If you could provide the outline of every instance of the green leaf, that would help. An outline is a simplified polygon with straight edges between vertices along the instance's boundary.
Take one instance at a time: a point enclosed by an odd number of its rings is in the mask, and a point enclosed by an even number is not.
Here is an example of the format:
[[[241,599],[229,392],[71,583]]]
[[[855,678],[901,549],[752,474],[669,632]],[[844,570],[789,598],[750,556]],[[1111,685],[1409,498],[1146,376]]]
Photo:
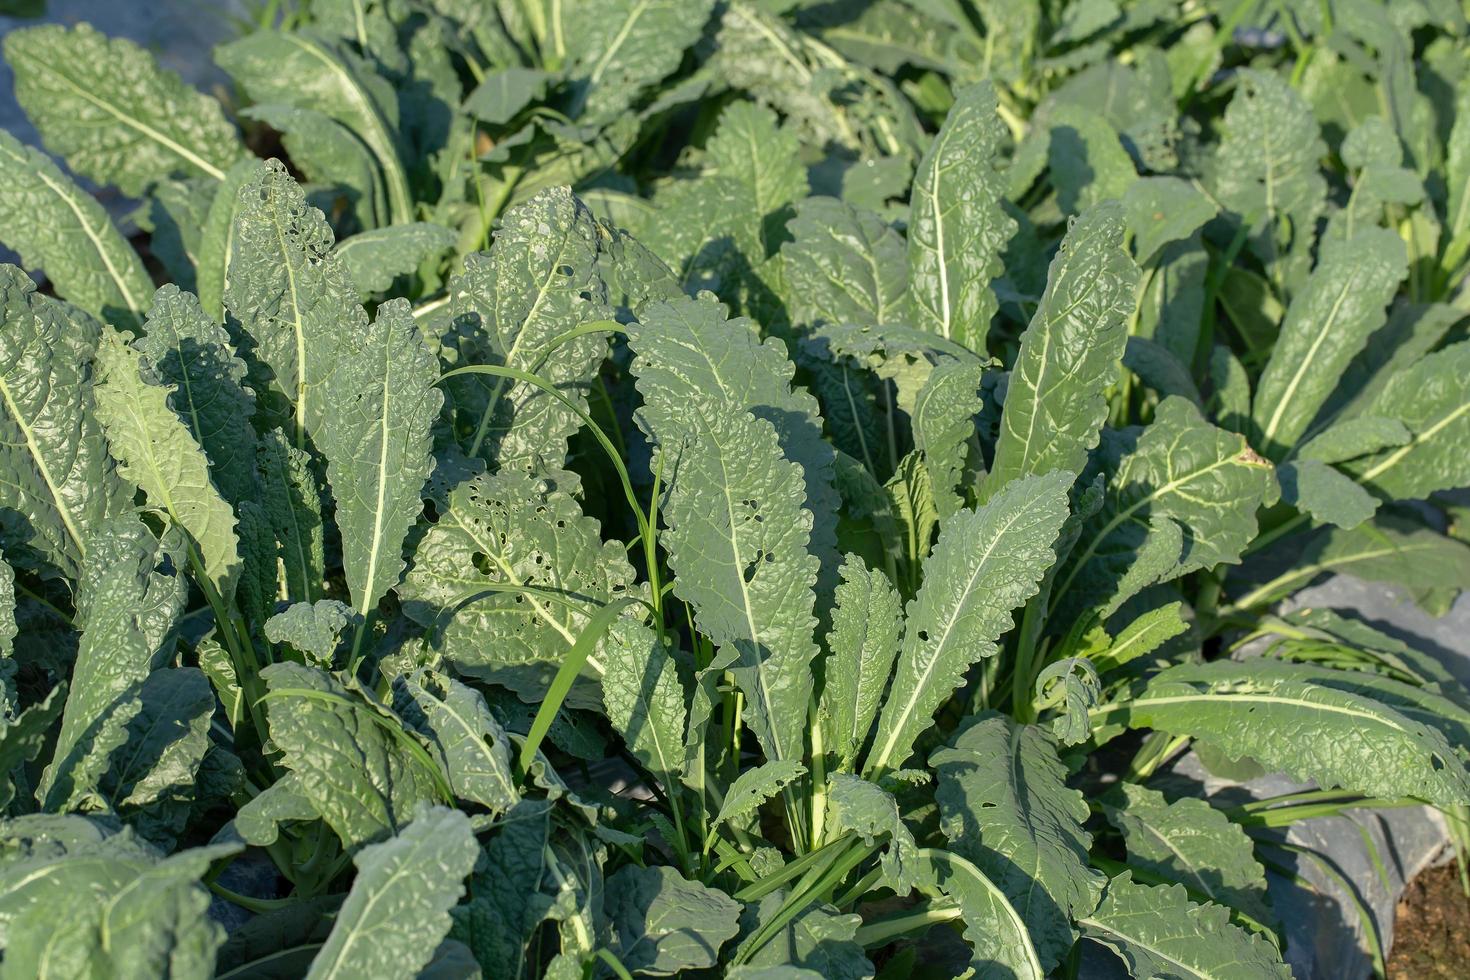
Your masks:
[[[1349,463],[1344,467],[1353,478],[1384,499],[1422,499],[1437,491],[1460,487],[1470,483],[1470,398],[1465,397],[1464,380],[1470,370],[1470,342],[1462,341],[1429,355],[1392,377],[1366,410],[1367,414],[1401,422],[1412,436],[1401,445]]]
[[[1067,513],[1067,490],[1074,478],[1072,473],[1057,472],[1013,481],[979,509],[960,511],[944,525],[925,567],[925,583],[907,609],[904,641],[888,699],[880,714],[874,743],[862,772],[878,775],[903,767],[911,755],[917,740],[932,724],[934,714],[960,684],[969,666],[998,652],[998,638],[1013,626],[1012,613],[1035,594],[1043,574],[1056,559],[1052,548]]]
[[[945,520],[964,505],[968,496],[965,482],[969,468],[968,461],[972,444],[978,445],[977,419],[985,403],[980,387],[987,365],[977,361],[957,361],[941,364],[936,367],[918,394],[911,420],[915,448],[924,454],[924,464],[930,475],[930,484],[940,519]]]
[[[428,738],[457,798],[479,803],[495,814],[507,812],[519,799],[511,756],[510,738],[491,713],[482,696],[475,690],[445,675],[429,671],[422,671],[401,681],[403,693],[417,710],[411,712],[399,697],[398,712],[422,735]]]
[[[1136,618],[1125,627],[1098,652],[1089,652],[1088,657],[1101,673],[1117,668],[1156,650],[1169,640],[1186,632],[1190,628],[1182,615],[1184,603],[1176,601],[1150,611]]]
[[[553,804],[547,800],[521,800],[509,811],[484,846],[483,857],[471,878],[471,898],[450,911],[454,921],[450,936],[469,945],[486,976],[522,977],[531,934],[553,909],[553,898],[541,891],[549,860],[548,838]]]
[[[780,126],[776,114],[770,109],[752,102],[736,101],[722,109],[716,130],[705,146],[708,159],[718,175],[738,180],[749,195],[749,213],[760,221],[760,239],[764,250],[754,259],[762,260],[775,253],[786,236],[786,225],[793,203],[807,197],[808,186],[807,173],[800,160],[800,142],[795,132]]]
[[[1272,467],[1252,451],[1241,436],[1211,426],[1187,400],[1171,396],[1159,404],[1154,419],[1111,473],[1102,511],[1088,522],[1053,592],[1053,606],[1061,609],[1061,599],[1073,588],[1080,590],[1069,599],[1077,604],[1119,597],[1118,583],[1131,567],[1142,563],[1163,522],[1175,522],[1185,531],[1178,558],[1156,580],[1165,581],[1193,570],[1236,561],[1257,532],[1255,513],[1272,484]]]
[[[804,468],[781,454],[781,428],[745,410],[742,396],[752,382],[739,380],[777,352],[772,347],[756,346],[749,327],[733,327],[742,356],[728,366],[732,383],[705,347],[681,350],[680,338],[693,327],[701,307],[664,304],[644,312],[647,323],[629,327],[637,389],[645,401],[640,422],[656,442],[668,488],[661,512],[667,526],[663,534],[676,594],[692,606],[698,627],[718,646],[735,652],[731,670],[747,698],[746,719],[769,759],[801,758],[812,679],[809,666],[816,655],[814,606],[820,559],[808,551],[813,525]],[[782,365],[772,382],[783,388],[790,366]],[[810,399],[795,399],[811,410]]]
[[[218,102],[187,87],[176,73],[162,69],[150,53],[125,38],[110,39],[84,23],[71,29],[51,23],[10,33],[4,40],[4,53],[15,74],[15,97],[41,134],[48,150],[64,158],[72,170],[98,183],[115,185],[128,197],[139,197],[153,183],[178,172],[223,180],[229,167],[245,152],[233,126],[226,120]]]
[[[873,783],[851,774],[833,773],[828,777],[827,798],[828,837],[834,837],[846,832],[854,833],[870,846],[880,835],[888,838],[881,862],[885,884],[899,894],[906,894],[924,874],[913,835],[901,818],[898,805],[892,794]]]
[[[182,552],[177,535],[167,535],[161,542],[135,515],[126,514],[111,519],[93,531],[87,559],[77,589],[77,624],[82,633],[71,677],[71,690],[50,765],[41,781],[38,797],[51,809],[60,808],[92,791],[107,769],[110,756],[126,739],[126,725],[141,707],[137,693],[149,675],[173,657],[175,624],[184,606],[188,585],[181,572]]]
[[[851,324],[876,326],[904,321],[909,287],[907,249],[902,237],[877,215],[829,197],[810,197],[798,205],[796,215],[788,226],[794,240],[783,245],[789,314],[796,325]]]
[[[1292,299],[1270,359],[1256,386],[1253,416],[1259,443],[1270,457],[1280,459],[1308,428],[1352,360],[1386,319],[1385,308],[1408,272],[1406,248],[1396,232],[1372,227],[1363,231],[1346,243],[1329,248],[1302,289]]]
[[[1313,460],[1300,460],[1277,467],[1277,477],[1281,487],[1282,499],[1320,523],[1330,523],[1343,528],[1352,528],[1372,518],[1380,502],[1361,486],[1329,465]]]
[[[0,212],[8,217],[0,241],[20,254],[23,266],[43,270],[59,295],[90,313],[125,327],[137,326],[154,288],[141,260],[114,225],[102,205],[83,191],[44,154],[19,142],[7,132],[0,132]]]
[[[1121,143],[1118,133],[1107,120],[1089,108],[1068,102],[1055,105],[1048,117],[1048,161],[1059,207],[1068,215],[1079,214],[1103,201],[1121,199],[1137,177],[1133,161]]]
[[[1202,799],[1185,797],[1170,802],[1163,794],[1134,783],[1120,783],[1118,801],[1104,804],[1105,815],[1123,836],[1130,865],[1179,884],[1210,901],[1241,911],[1263,926],[1269,926],[1273,918],[1267,903],[1265,871],[1254,856],[1254,845],[1241,826],[1228,819],[1225,814]]]
[[[1193,184],[1181,178],[1157,176],[1140,178],[1129,185],[1122,198],[1128,233],[1132,236],[1136,261],[1141,266],[1149,265],[1166,245],[1187,239],[1216,215],[1216,205]]]
[[[1111,949],[1127,963],[1132,975],[1175,978],[1182,980],[1255,980],[1272,977],[1287,980],[1292,973],[1269,941],[1230,924],[1227,909],[1211,904],[1198,905],[1188,900],[1182,886],[1148,886],[1134,883],[1128,871],[1109,881],[1102,903],[1092,915],[1078,921],[1085,936]]]
[[[122,476],[140,487],[151,504],[161,509],[187,537],[196,573],[208,581],[218,596],[228,601],[233,595],[240,568],[235,514],[212,484],[207,456],[169,404],[179,397],[176,388],[145,376],[141,353],[124,343],[120,333],[106,329],[97,355],[99,378],[95,390],[96,412]]]
[[[511,686],[531,700],[540,700],[558,665],[599,607],[627,593],[635,578],[620,542],[602,540],[598,522],[584,515],[576,500],[552,479],[512,469],[475,477],[454,488],[438,519],[418,544],[413,567],[398,590],[407,617],[435,631],[441,654],[459,673]],[[606,653],[595,650],[589,663],[600,672]]]
[[[241,839],[254,846],[269,846],[277,841],[281,824],[318,820],[319,814],[302,788],[302,777],[295,773],[288,772],[238,809],[232,824]]]
[[[1218,662],[1172,667],[1153,678],[1139,696],[1098,710],[1122,719],[1126,725],[1197,737],[1233,758],[1250,757],[1273,769],[1316,781],[1322,788],[1342,787],[1365,795],[1387,797],[1411,796],[1447,806],[1470,801],[1470,774],[1442,733],[1369,696],[1300,677],[1265,662]]]
[[[609,635],[602,679],[602,695],[608,720],[624,739],[630,753],[671,792],[678,783],[684,765],[687,718],[685,689],[678,675],[676,663],[667,649],[656,642],[652,631],[625,619]]]
[[[1470,589],[1470,547],[1412,520],[1387,511],[1351,529],[1323,528],[1307,539],[1289,538],[1262,556],[1263,564],[1280,556],[1287,557],[1287,568],[1274,578],[1252,589],[1233,603],[1236,608],[1251,609],[1280,599],[1329,572],[1346,573],[1369,581],[1395,583],[1421,599],[1439,589]]]
[[[293,663],[275,663],[260,671],[270,690],[266,703],[270,738],[283,754],[284,766],[296,774],[295,791],[302,794],[348,849],[391,835],[409,823],[416,803],[431,799],[435,791],[434,776],[426,755],[422,761],[406,751],[402,741],[387,727],[398,723],[328,674]]]
[[[273,425],[289,425],[294,413],[293,445],[306,450],[309,436],[315,438],[325,414],[322,389],[327,376],[337,366],[344,338],[368,333],[367,315],[356,302],[356,292],[343,264],[332,257],[333,235],[322,213],[308,205],[303,192],[278,160],[270,160],[258,166],[255,174],[240,190],[224,294],[225,308],[240,324],[242,351],[257,361],[264,375],[251,381],[261,402],[261,415]]]
[[[1461,83],[1455,104],[1454,121],[1446,146],[1446,186],[1448,194],[1445,210],[1445,239],[1447,243],[1444,260],[1445,269],[1455,270],[1470,251],[1470,87]]]
[[[359,617],[355,610],[336,600],[323,599],[313,602],[296,602],[272,616],[264,623],[263,632],[271,643],[288,644],[303,656],[309,664],[328,670],[332,668],[338,646],[345,631],[357,624]]]
[[[413,976],[428,963],[451,924],[449,912],[464,893],[464,884],[480,853],[468,819],[461,811],[424,807],[418,810],[412,822],[391,840],[365,847],[353,857],[358,873],[327,940],[313,960],[307,976],[311,980],[373,976]]]
[[[303,31],[257,31],[215,49],[215,61],[240,84],[255,103],[276,103],[321,112],[352,130],[372,151],[384,179],[392,224],[411,221],[415,213],[395,134],[399,124],[397,99],[386,78],[377,74],[367,62],[326,38]]]
[[[14,266],[0,266],[0,472],[0,508],[19,516],[0,519],[0,531],[8,560],[22,567],[49,564],[70,580],[77,578],[92,532],[109,516],[131,506],[133,489],[118,477],[94,412],[91,364],[100,330],[96,322],[67,306],[36,293],[34,284]]]
[[[1090,209],[1073,224],[1050,266],[1046,290],[1021,342],[1021,349],[1011,373],[992,468],[984,486],[985,496],[992,496],[1018,477],[1059,470],[1080,473],[1108,411],[1103,392],[1115,380],[1127,337],[1126,321],[1133,304],[1138,271],[1123,247],[1124,215],[1120,204],[1107,203]]]
[[[314,601],[321,597],[325,578],[324,528],[321,493],[308,454],[291,445],[282,430],[275,429],[260,438],[257,460],[263,508],[278,545],[278,556],[285,575],[286,596],[297,601]]]
[[[827,640],[829,654],[824,671],[825,682],[818,704],[824,747],[835,759],[834,770],[851,772],[868,737],[898,651],[902,619],[902,604],[897,591],[882,572],[868,568],[857,555],[849,555],[841,568],[842,582],[836,589],[836,603]]]
[[[156,670],[147,676],[138,692],[140,711],[129,720],[125,749],[119,752],[103,785],[104,794],[118,814],[128,820],[143,837],[162,847],[171,849],[184,829],[193,806],[203,787],[199,784],[199,769],[211,745],[209,730],[216,705],[214,693],[205,675],[197,669],[187,667]]]
[[[15,788],[10,777],[16,767],[34,761],[44,748],[52,744],[51,731],[56,722],[62,715],[67,699],[67,685],[63,682],[48,692],[44,699],[32,704],[14,717],[0,718],[0,808],[8,808],[15,796]]]
[[[583,411],[607,346],[603,333],[589,333],[557,344],[566,334],[586,324],[610,318],[607,289],[596,269],[601,229],[587,208],[564,188],[553,188],[506,212],[489,253],[467,256],[463,276],[450,280],[450,313],[466,334],[456,341],[460,362],[497,364],[537,374]],[[455,433],[468,456],[483,458],[494,468],[561,469],[566,459],[566,439],[582,425],[579,417],[551,394],[524,382],[499,377],[467,376],[450,381],[448,392],[455,418]]]
[[[396,278],[414,273],[424,262],[441,256],[456,244],[459,235],[454,230],[429,222],[413,222],[361,232],[344,240],[335,247],[334,254],[345,266],[360,295],[365,296],[390,290]]]
[[[920,883],[920,887],[948,898],[959,907],[965,927],[964,935],[970,946],[970,966],[977,977],[1022,980],[1043,980],[1045,973],[1027,924],[1004,892],[974,864],[959,854],[936,849],[923,849],[918,854],[929,863],[931,879]]]
[[[224,320],[223,297],[235,244],[236,217],[242,206],[241,187],[259,172],[259,161],[251,156],[234,163],[214,194],[201,230],[196,263],[197,290],[201,306],[209,317],[218,321]]]
[[[1091,837],[1082,827],[1090,812],[1082,793],[1065,786],[1067,771],[1057,755],[1056,739],[1035,725],[1021,725],[1002,715],[981,715],[978,721],[929,758],[939,780],[936,796],[940,812],[940,826],[955,853],[973,863],[999,888],[1025,923],[1041,966],[1049,970],[1064,957],[1075,939],[1070,920],[1090,913],[1096,906],[1104,881],[1088,864]]]
[[[644,89],[662,80],[680,66],[685,50],[699,40],[714,3],[710,0],[600,0],[595,6],[585,0],[574,0],[563,14],[568,72],[576,92],[571,116],[592,124],[601,124],[624,112],[637,101]]]
[[[486,72],[483,79],[465,98],[461,107],[463,111],[492,126],[503,126],[508,124],[525,108],[532,103],[541,100],[549,83],[555,77],[550,73],[539,69],[516,66],[510,66]]]
[[[255,497],[255,463],[256,436],[251,422],[255,409],[255,397],[245,385],[246,365],[236,355],[227,330],[204,313],[195,296],[167,284],[156,292],[145,325],[145,335],[132,344],[143,356],[143,363],[163,381],[175,388],[169,403],[208,458],[210,473],[225,499],[233,504]]]
[[[281,134],[282,144],[294,167],[311,183],[326,185],[349,202],[359,223],[366,228],[388,227],[391,217],[386,188],[373,150],[350,128],[321,111],[289,105],[267,104],[250,106],[242,110],[241,115],[264,123]]]
[[[1303,267],[1308,260],[1315,221],[1324,206],[1327,188],[1319,163],[1327,152],[1309,104],[1282,77],[1270,72],[1246,69],[1238,73],[1239,86],[1224,114],[1221,139],[1214,156],[1214,194],[1224,207],[1236,213],[1251,230],[1250,248],[1266,263],[1275,264],[1286,255]]]
[[[444,399],[437,386],[439,366],[421,337],[407,300],[397,299],[380,305],[371,328],[359,331],[340,323],[330,345],[335,363],[327,367],[321,394],[322,417],[313,438],[326,460],[326,474],[336,502],[336,523],[341,532],[345,577],[358,613],[367,618],[385,593],[397,583],[404,567],[402,550],[405,537],[422,511],[422,490],[434,466],[431,431]]]
[[[1403,446],[1411,441],[1413,435],[1403,423],[1395,419],[1372,415],[1362,415],[1337,422],[1300,446],[1295,454],[1299,459],[1316,461],[1330,464],[1344,462],[1387,449]]]
[[[20,976],[208,976],[213,973],[215,954],[225,938],[225,929],[206,915],[211,895],[199,881],[213,863],[239,851],[231,844],[190,849],[161,860],[126,833],[103,840],[57,842],[40,848],[0,870],[0,929],[7,938],[5,973]],[[26,828],[16,825],[16,834],[26,836]]]
[[[718,890],[685,879],[673,868],[626,866],[606,880],[607,910],[616,940],[617,957],[627,971],[650,976],[672,976],[684,971],[710,968],[718,964],[720,947],[738,933],[741,905]]]
[[[792,380],[795,370],[779,340],[761,340],[758,326],[746,318],[727,319],[726,308],[706,297],[649,304],[642,312],[640,325],[629,328],[629,345],[640,358],[635,366],[656,361],[662,375],[677,376],[681,384],[694,386],[713,412],[715,401],[723,401],[727,412],[749,411],[757,420],[768,421],[776,430],[783,457],[801,466],[806,490],[803,506],[812,516],[808,548],[821,562],[818,585],[824,607],[837,581],[839,559],[836,538],[836,514],[840,502],[831,477],[836,453],[822,435],[822,420],[816,400]]]
[[[999,254],[1016,231],[1016,222],[999,206],[1006,187],[997,167],[1007,133],[996,112],[997,98],[993,85],[983,82],[957,90],[955,103],[920,164],[909,202],[908,240],[909,294],[916,326],[939,334],[983,354],[990,322],[999,305],[990,283],[1003,272]]]
[[[1172,395],[1186,398],[1197,406],[1203,406],[1203,400],[1187,366],[1166,346],[1141,336],[1131,335],[1127,339],[1122,361],[1124,367],[1135,375],[1143,385],[1156,391],[1161,398]]]
[[[757,766],[744,769],[729,787],[719,811],[711,822],[710,829],[711,834],[726,823],[739,819],[755,811],[759,806],[806,773],[805,765],[793,760],[772,760]]]
[[[873,968],[862,948],[854,939],[863,920],[856,914],[841,914],[833,906],[812,904],[801,911],[773,937],[758,949],[742,959],[742,965],[754,968],[798,967],[812,970],[827,980],[872,980]],[[782,908],[786,893],[777,892],[763,898],[758,906],[748,907],[742,923],[754,929],[773,919]],[[737,950],[736,958],[740,959],[753,937],[749,933]],[[790,974],[784,974],[782,980],[790,980]]]

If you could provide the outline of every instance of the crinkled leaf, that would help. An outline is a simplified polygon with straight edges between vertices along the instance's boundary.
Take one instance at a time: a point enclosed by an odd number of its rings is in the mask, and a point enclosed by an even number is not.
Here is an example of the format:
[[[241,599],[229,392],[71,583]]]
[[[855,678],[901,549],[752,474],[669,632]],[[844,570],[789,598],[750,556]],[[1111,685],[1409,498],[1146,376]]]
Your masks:
[[[288,645],[306,657],[309,664],[331,670],[338,646],[345,631],[356,625],[360,617],[352,608],[336,600],[323,599],[313,602],[296,602],[272,616],[264,624],[263,631],[269,642]]]
[[[42,270],[59,295],[90,313],[125,327],[137,326],[154,288],[140,258],[119,232],[100,203],[75,184],[45,154],[16,140],[7,132],[0,132],[0,213],[7,215],[0,241],[20,254],[24,266]]]
[[[164,511],[174,525],[184,532],[202,573],[219,596],[228,601],[233,595],[240,568],[235,513],[212,483],[208,459],[182,419],[169,406],[180,395],[173,385],[156,381],[137,350],[127,345],[117,331],[105,330],[97,355],[99,376],[95,390],[96,410],[113,456],[119,461],[119,474],[141,488],[150,503]]]
[[[358,331],[342,323],[332,339],[334,363],[327,368],[321,395],[322,417],[313,438],[326,460],[326,475],[336,502],[335,521],[341,533],[345,575],[357,613],[369,616],[383,595],[397,583],[404,567],[402,551],[406,535],[422,511],[422,491],[433,467],[431,429],[444,400],[438,387],[439,365],[424,343],[406,300],[396,299],[379,306],[371,328]]]
[[[1102,902],[1094,913],[1078,921],[1084,935],[1116,952],[1128,965],[1132,975],[1187,980],[1256,980],[1263,978],[1286,980],[1292,975],[1275,946],[1261,936],[1254,935],[1230,923],[1226,908],[1209,903],[1201,905],[1189,901],[1181,885],[1151,886],[1134,883],[1128,871],[1109,881]]]
[[[940,809],[940,826],[955,853],[974,863],[1005,895],[1026,924],[1040,964],[1048,970],[1064,957],[1075,939],[1070,920],[1090,913],[1097,905],[1104,878],[1087,864],[1092,836],[1082,829],[1090,811],[1082,794],[1065,786],[1067,770],[1058,757],[1055,739],[1039,727],[1019,724],[1006,717],[990,713],[929,757],[940,781],[935,795]]]
[[[616,953],[625,968],[640,975],[667,976],[686,970],[705,969],[717,965],[721,946],[738,932],[741,905],[718,890],[685,879],[673,868],[626,866],[608,879],[606,886],[609,897],[608,913],[617,942]]]
[[[364,296],[390,290],[397,277],[414,273],[424,261],[439,257],[456,244],[458,234],[450,228],[427,222],[411,222],[361,232],[345,239],[336,246],[334,254],[345,266],[359,293]]]
[[[570,76],[577,91],[573,115],[594,125],[626,111],[645,89],[672,73],[683,59],[684,50],[698,41],[713,4],[711,0],[601,0],[594,4],[588,0],[573,0],[562,14],[566,34],[565,43]]]
[[[997,99],[994,87],[984,82],[960,89],[942,127],[921,162],[910,199],[907,243],[911,303],[917,327],[935,332],[978,352],[984,352],[990,323],[998,304],[990,282],[1003,272],[999,254],[1016,229],[1015,221],[999,206],[1006,186],[996,168],[1007,131],[996,113]]]
[[[914,447],[924,453],[924,464],[930,475],[930,483],[940,520],[946,519],[962,507],[969,495],[964,484],[972,443],[977,443],[977,421],[984,404],[981,386],[986,364],[979,361],[955,361],[937,366],[919,392],[911,419]]]
[[[1090,209],[1071,227],[1050,267],[1046,290],[1021,342],[1021,349],[1010,376],[993,466],[985,484],[985,496],[993,496],[1017,477],[1043,474],[1056,470],[1080,473],[1108,411],[1102,392],[1114,381],[1127,336],[1126,319],[1133,305],[1137,270],[1123,247],[1124,215],[1121,206],[1110,202]]]
[[[0,507],[16,516],[0,519],[7,559],[20,566],[50,564],[68,578],[76,579],[91,535],[105,518],[131,505],[133,490],[117,474],[94,410],[91,363],[100,331],[96,322],[65,305],[36,293],[34,284],[14,266],[0,266],[0,436]]]
[[[837,324],[881,325],[904,320],[909,285],[906,246],[901,236],[877,215],[829,197],[811,197],[800,203],[789,227],[794,240],[782,246],[791,320],[798,325]]]
[[[399,713],[421,734],[430,740],[456,797],[482,804],[495,814],[510,810],[519,798],[511,756],[510,739],[477,691],[447,676],[429,671],[423,671],[401,681],[402,691],[416,708],[416,713],[399,703]]]
[[[1470,801],[1470,773],[1442,733],[1365,694],[1296,676],[1289,667],[1280,671],[1265,663],[1218,662],[1172,667],[1150,680],[1141,694],[1104,710],[1129,725],[1197,737],[1233,758],[1251,757],[1272,768],[1315,781],[1324,788],[1341,787],[1372,796],[1412,796],[1447,806]]]
[[[413,976],[429,962],[451,925],[449,912],[464,893],[464,880],[471,873],[480,851],[467,816],[454,809],[421,807],[410,824],[390,840],[365,847],[353,857],[358,873],[328,938],[312,962],[307,977],[316,980],[373,976]]]
[[[1035,594],[1042,576],[1055,560],[1053,545],[1068,511],[1066,492],[1074,477],[1070,472],[1057,472],[1015,480],[977,510],[958,511],[943,527],[925,567],[924,584],[907,608],[904,641],[888,699],[880,713],[874,744],[862,771],[879,775],[904,766],[920,736],[932,725],[934,713],[947,701],[973,663],[998,653],[998,640],[1013,624],[1012,613]]]
[[[1045,973],[1028,924],[1004,891],[976,865],[959,854],[936,849],[923,849],[919,855],[929,866],[927,879],[920,882],[920,888],[943,895],[959,907],[971,953],[970,965],[976,976],[996,980],[1041,980]]]
[[[788,785],[805,774],[806,768],[799,762],[792,760],[773,760],[754,767],[744,769],[729,786],[722,805],[711,823],[712,830],[751,813],[767,800],[773,797]]]
[[[834,771],[851,771],[868,737],[898,651],[902,621],[902,606],[899,594],[883,572],[868,568],[859,556],[849,555],[841,568],[842,582],[837,588],[831,628],[827,638],[829,654],[824,671],[824,685],[818,705],[825,748],[835,757]]]
[[[153,55],[126,38],[110,39],[83,22],[70,30],[55,23],[14,31],[4,41],[5,56],[15,74],[15,97],[40,132],[49,150],[65,159],[72,170],[99,183],[113,184],[130,197],[139,197],[148,186],[177,172],[223,180],[229,168],[245,151],[217,101],[186,86],[176,73],[160,68]]]
[[[266,707],[271,740],[281,750],[285,767],[296,773],[295,790],[304,796],[349,849],[393,834],[410,822],[415,804],[435,796],[433,775],[423,760],[412,756],[382,722],[399,723],[324,672],[293,663],[276,663],[260,671],[271,692]]]

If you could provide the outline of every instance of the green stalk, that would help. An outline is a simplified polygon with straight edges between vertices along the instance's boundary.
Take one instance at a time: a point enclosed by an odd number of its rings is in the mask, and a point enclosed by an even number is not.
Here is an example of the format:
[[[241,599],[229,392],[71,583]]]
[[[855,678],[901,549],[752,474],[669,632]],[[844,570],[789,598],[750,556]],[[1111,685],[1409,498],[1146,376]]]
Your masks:
[[[867,949],[880,947],[903,935],[938,924],[958,920],[962,914],[959,907],[950,905],[937,905],[932,903],[913,911],[871,922],[859,928],[854,937],[855,941]]]

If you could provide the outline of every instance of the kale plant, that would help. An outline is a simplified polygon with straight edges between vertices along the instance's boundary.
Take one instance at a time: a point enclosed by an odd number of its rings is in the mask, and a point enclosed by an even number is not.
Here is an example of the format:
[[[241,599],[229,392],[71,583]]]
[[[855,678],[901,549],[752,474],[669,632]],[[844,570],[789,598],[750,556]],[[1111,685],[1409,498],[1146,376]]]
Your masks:
[[[214,55],[232,87],[194,92],[139,47],[81,26],[16,30],[4,50],[47,153],[0,132],[0,237],[25,267],[0,266],[0,938],[5,976],[860,977],[1073,977],[1100,957],[1138,977],[1289,977],[1266,872],[1290,878],[1299,850],[1280,831],[1298,821],[1372,807],[1436,806],[1460,849],[1470,836],[1470,697],[1437,659],[1343,610],[1300,608],[1291,595],[1332,571],[1383,583],[1439,614],[1470,584],[1462,490],[1470,485],[1470,50],[1459,4],[1333,0],[1320,5],[962,0],[305,0],[270,4]],[[1210,792],[1198,774],[1287,773],[1302,789],[1257,800]],[[140,202],[120,223],[72,175]]]

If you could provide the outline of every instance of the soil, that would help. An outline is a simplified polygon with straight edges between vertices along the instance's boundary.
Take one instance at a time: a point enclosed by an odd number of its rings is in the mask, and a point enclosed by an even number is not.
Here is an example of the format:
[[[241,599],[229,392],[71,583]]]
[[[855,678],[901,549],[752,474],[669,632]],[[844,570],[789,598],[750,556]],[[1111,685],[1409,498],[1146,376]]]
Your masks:
[[[1426,870],[1409,883],[1397,908],[1393,944],[1387,970],[1388,980],[1458,980],[1470,974],[1470,899],[1462,890],[1457,864],[1451,864]]]

